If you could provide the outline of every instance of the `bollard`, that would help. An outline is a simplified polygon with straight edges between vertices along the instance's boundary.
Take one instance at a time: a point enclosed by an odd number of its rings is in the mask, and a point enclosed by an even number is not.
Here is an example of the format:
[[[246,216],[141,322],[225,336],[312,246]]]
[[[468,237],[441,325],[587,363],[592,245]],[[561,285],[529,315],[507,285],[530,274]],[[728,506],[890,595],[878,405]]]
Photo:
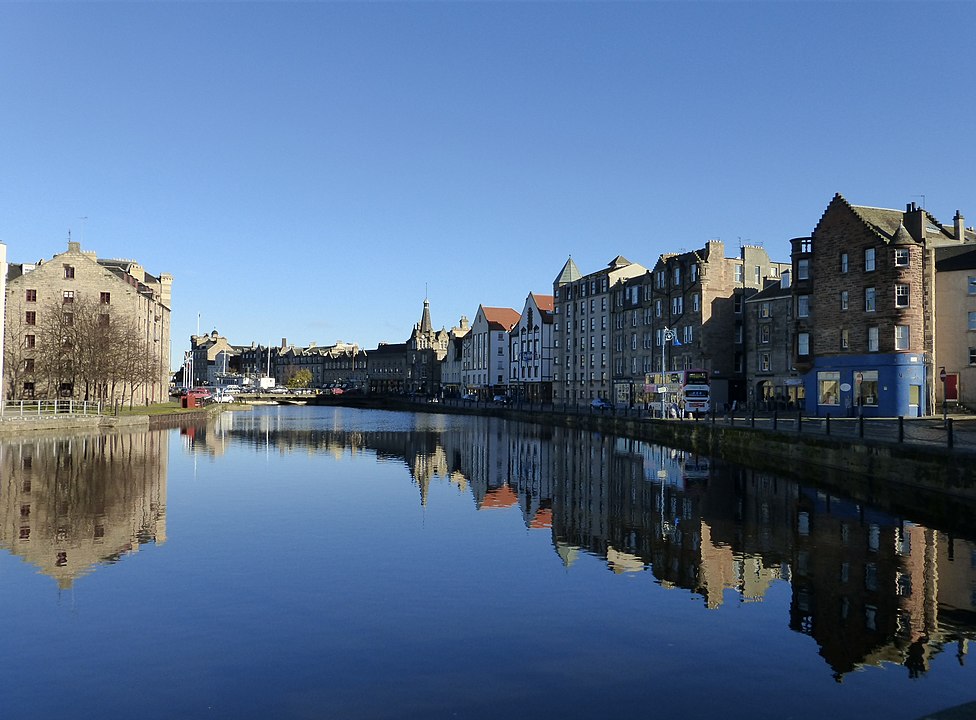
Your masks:
[[[898,443],[903,443],[904,439],[904,417],[899,415],[898,420]]]
[[[954,448],[953,425],[953,418],[948,418],[946,422],[947,440],[947,448]]]

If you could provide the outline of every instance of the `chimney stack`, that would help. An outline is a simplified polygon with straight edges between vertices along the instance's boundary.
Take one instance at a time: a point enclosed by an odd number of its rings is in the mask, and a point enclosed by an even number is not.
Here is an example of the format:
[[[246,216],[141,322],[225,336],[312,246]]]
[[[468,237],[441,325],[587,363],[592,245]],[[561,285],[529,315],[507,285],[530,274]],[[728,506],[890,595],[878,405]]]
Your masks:
[[[965,229],[964,218],[958,209],[954,217],[954,236],[958,241],[963,242],[965,239]]]

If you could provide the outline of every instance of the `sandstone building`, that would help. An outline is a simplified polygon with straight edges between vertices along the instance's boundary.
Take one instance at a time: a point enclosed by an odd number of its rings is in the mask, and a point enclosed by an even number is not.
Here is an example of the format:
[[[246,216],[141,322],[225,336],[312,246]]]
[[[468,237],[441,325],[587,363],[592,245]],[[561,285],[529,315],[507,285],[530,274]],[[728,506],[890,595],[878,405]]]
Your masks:
[[[98,401],[157,402],[168,400],[170,372],[170,314],[172,277],[168,272],[154,277],[134,260],[98,259],[94,252],[82,251],[80,243],[69,241],[67,250],[48,261],[9,265],[7,275],[4,350],[4,395],[6,399],[56,398]]]

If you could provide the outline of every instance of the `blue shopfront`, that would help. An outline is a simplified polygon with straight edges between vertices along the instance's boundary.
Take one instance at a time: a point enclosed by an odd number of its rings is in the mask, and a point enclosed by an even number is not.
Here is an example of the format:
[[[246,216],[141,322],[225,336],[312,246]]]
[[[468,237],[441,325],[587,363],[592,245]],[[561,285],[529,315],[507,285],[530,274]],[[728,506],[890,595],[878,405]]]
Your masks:
[[[867,417],[915,417],[927,414],[925,391],[926,373],[923,354],[898,353],[824,357],[817,358],[813,369],[805,377],[806,413],[818,416],[850,417],[860,415]]]

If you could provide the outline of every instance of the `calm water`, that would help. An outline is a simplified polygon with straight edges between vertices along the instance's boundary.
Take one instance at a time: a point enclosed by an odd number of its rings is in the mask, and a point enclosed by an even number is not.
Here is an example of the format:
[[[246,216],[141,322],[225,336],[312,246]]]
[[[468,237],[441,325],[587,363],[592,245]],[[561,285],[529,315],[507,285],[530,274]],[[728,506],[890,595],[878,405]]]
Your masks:
[[[722,718],[912,718],[976,699],[976,660],[966,654],[976,627],[976,538],[947,535],[937,521],[898,516],[785,480],[651,445],[601,435],[476,418],[313,408],[274,408],[224,415],[210,426],[108,437],[39,438],[0,445],[0,716],[14,718],[497,718],[713,717]]]

